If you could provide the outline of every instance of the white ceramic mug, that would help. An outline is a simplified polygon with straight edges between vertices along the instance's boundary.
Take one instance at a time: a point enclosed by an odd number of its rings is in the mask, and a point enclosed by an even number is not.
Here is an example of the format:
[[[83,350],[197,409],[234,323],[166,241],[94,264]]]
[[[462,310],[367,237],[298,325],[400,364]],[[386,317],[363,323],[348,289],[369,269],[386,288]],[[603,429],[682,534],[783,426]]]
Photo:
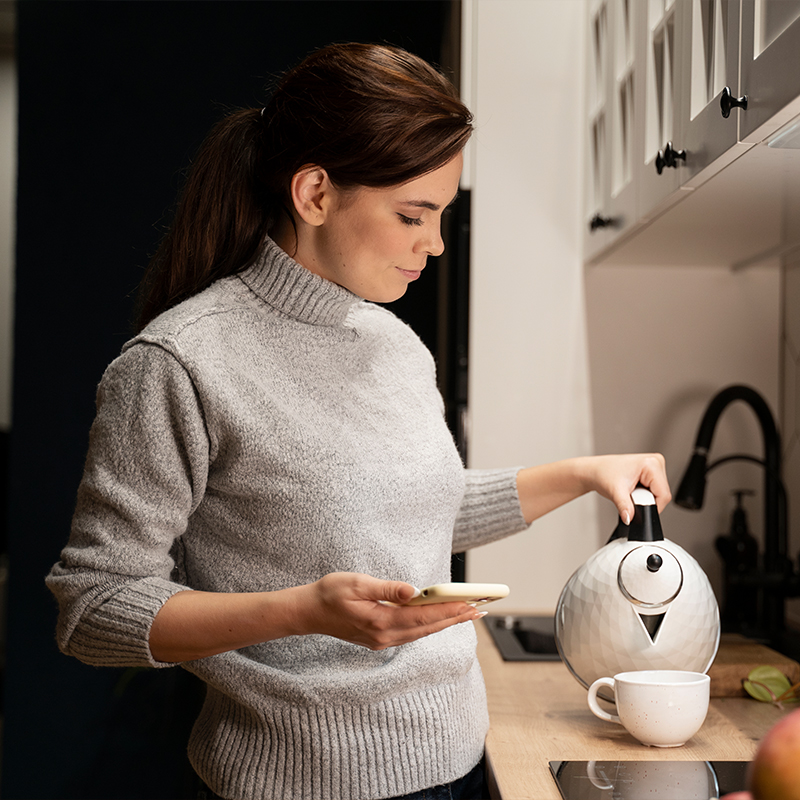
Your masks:
[[[588,697],[589,707],[595,715],[604,720],[620,724],[633,736],[643,744],[660,747],[675,747],[683,745],[700,729],[707,715],[710,693],[710,676],[701,673],[675,670],[651,670],[619,673],[612,678],[604,677],[597,680],[590,686]],[[618,716],[607,712],[600,707],[597,700],[597,691],[605,686],[613,690]]]

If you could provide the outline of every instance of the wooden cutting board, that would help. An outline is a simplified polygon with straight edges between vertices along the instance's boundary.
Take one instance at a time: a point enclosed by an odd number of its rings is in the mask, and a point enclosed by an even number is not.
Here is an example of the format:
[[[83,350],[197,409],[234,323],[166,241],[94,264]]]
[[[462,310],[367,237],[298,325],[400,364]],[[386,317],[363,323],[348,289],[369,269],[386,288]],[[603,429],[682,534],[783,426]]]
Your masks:
[[[786,675],[792,685],[800,681],[800,664],[770,648],[734,634],[724,634],[721,639],[720,646],[716,657],[708,673],[711,679],[711,697],[727,697],[748,696],[742,686],[742,682],[753,668],[766,665],[775,667]]]

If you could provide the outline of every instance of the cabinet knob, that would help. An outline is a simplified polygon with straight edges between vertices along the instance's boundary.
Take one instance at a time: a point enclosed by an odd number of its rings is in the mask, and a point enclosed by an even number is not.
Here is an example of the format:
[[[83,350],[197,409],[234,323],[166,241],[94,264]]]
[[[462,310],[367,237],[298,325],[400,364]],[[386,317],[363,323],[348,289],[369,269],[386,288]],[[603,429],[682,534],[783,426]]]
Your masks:
[[[590,232],[593,232],[599,229],[609,227],[614,227],[617,225],[617,221],[614,217],[609,217],[596,213],[591,219],[589,223]]]
[[[720,99],[721,112],[723,117],[727,119],[730,115],[732,108],[737,107],[747,110],[748,100],[746,94],[739,98],[735,98],[732,94],[730,88],[726,86],[723,90]]]
[[[659,175],[662,174],[664,167],[677,168],[677,160],[686,160],[686,150],[675,150],[671,142],[668,141],[664,149],[658,151],[655,162],[656,169]]]

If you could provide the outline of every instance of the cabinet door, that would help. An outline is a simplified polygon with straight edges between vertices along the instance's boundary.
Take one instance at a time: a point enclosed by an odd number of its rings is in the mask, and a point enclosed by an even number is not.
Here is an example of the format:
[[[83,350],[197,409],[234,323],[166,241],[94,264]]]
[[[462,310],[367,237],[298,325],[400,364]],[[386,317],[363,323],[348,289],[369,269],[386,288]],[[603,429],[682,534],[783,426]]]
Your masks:
[[[600,229],[589,224],[590,236],[596,239],[588,247],[589,252],[597,252],[636,223],[636,183],[634,177],[635,154],[637,145],[635,134],[637,112],[635,90],[637,63],[635,56],[635,23],[638,5],[628,0],[610,0],[605,4],[608,33],[604,70],[603,133],[598,134],[593,127],[591,137],[592,143],[605,136],[603,144],[606,163],[602,171],[603,189],[601,202],[595,202],[603,218],[609,223],[607,227]]]
[[[747,111],[740,116],[739,138],[743,141],[760,141],[767,137],[785,121],[779,113],[800,95],[800,0],[742,0],[741,35],[741,79],[740,92],[748,98]],[[774,127],[764,124],[774,121]]]
[[[638,78],[637,42],[635,38],[637,17],[642,7],[630,0],[610,0],[611,45],[609,95],[610,149],[608,213],[617,223],[617,232],[626,229],[636,218],[636,183],[634,177],[635,156],[637,151],[636,130],[636,118],[639,112],[636,102],[635,88]]]
[[[665,167],[658,169],[659,153],[664,154],[668,143],[678,151],[683,149],[678,139],[678,91],[681,83],[682,47],[683,41],[678,3],[673,0],[649,0],[635,5],[641,5],[643,11],[638,21],[637,37],[642,43],[642,78],[637,87],[637,104],[642,112],[637,133],[642,144],[636,166],[638,218],[646,220],[679,198],[677,191],[681,182],[681,163],[679,159],[677,168]]]
[[[676,141],[687,154],[679,169],[682,186],[721,157],[734,155],[738,136],[737,123],[740,110],[735,107],[728,109],[728,116],[723,116],[720,100],[725,90],[738,98],[739,86],[738,64],[739,56],[739,0],[678,0],[682,59],[678,109],[679,118],[676,127]]]
[[[586,126],[584,138],[585,146],[585,206],[584,257],[588,259],[606,248],[616,235],[615,229],[616,221],[610,217],[607,207],[610,190],[610,162],[611,158],[609,93],[611,69],[611,41],[610,0],[591,0],[587,5],[588,12],[587,29],[588,50],[586,64]]]

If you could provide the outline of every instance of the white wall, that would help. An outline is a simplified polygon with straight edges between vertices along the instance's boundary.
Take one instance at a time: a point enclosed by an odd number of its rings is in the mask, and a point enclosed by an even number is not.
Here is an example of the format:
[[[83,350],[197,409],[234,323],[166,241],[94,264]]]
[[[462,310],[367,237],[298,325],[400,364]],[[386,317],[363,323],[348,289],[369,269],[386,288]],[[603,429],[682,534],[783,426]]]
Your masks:
[[[464,44],[472,58],[471,70],[466,69],[465,93],[477,120],[467,175],[473,189],[469,413],[470,417],[469,462],[474,467],[529,465],[591,452],[590,407],[580,244],[581,216],[584,4],[575,0],[475,0],[464,4],[467,25]],[[553,610],[567,577],[597,548],[596,503],[587,497],[553,513],[520,536],[471,551],[467,559],[468,580],[506,582],[512,591],[505,608]]]

